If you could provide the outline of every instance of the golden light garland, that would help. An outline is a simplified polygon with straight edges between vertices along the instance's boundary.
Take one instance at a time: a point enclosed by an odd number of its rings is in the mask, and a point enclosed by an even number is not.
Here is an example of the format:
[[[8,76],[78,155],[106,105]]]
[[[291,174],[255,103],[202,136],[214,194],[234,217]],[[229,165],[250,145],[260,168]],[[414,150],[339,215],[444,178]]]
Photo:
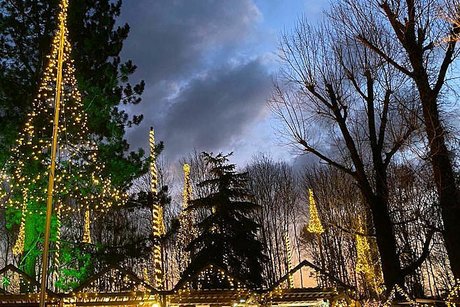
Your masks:
[[[290,273],[292,269],[292,253],[289,235],[288,236],[288,232],[285,233],[285,234],[286,256],[287,254],[287,265],[289,274],[288,277],[288,286],[289,288],[293,288],[294,286],[294,281],[293,274]]]
[[[314,197],[313,190],[309,188],[309,221],[307,227],[307,231],[311,233],[320,234],[324,232],[324,229],[319,218],[315,200]]]
[[[151,182],[150,191],[154,200],[155,200],[152,206],[152,230],[154,239],[153,250],[153,259],[155,288],[162,289],[163,287],[163,280],[164,276],[163,271],[161,238],[164,233],[164,229],[163,214],[162,209],[160,205],[156,199],[157,197],[157,186],[158,182],[157,173],[156,162],[155,143],[154,130],[152,126],[149,135],[150,157],[151,158],[150,165],[150,172]]]
[[[14,147],[11,152],[11,156],[0,173],[0,198],[5,199],[3,206],[22,210],[21,225],[24,230],[23,217],[28,214],[45,214],[40,206],[29,212],[27,208],[27,203],[45,204],[46,200],[47,173],[50,166],[50,154],[56,87],[56,82],[58,74],[58,61],[61,38],[63,35],[64,39],[62,58],[62,83],[60,105],[60,115],[58,131],[58,156],[56,160],[55,191],[55,203],[70,204],[61,208],[61,214],[66,216],[89,206],[94,210],[103,212],[115,204],[120,204],[125,201],[127,195],[112,187],[111,179],[102,175],[105,167],[97,158],[97,145],[91,138],[87,125],[87,115],[81,101],[81,95],[77,87],[74,64],[71,58],[72,48],[68,38],[67,19],[68,0],[64,0],[60,2],[59,28],[52,41],[51,52],[47,57],[49,61],[44,71],[37,95],[33,102],[32,111],[28,113],[25,125],[18,138]],[[23,249],[21,241],[25,240],[25,232],[20,230],[17,245],[15,252],[21,254]],[[28,196],[27,200],[20,193],[28,189]]]
[[[144,267],[142,273],[143,271],[143,279],[146,283],[150,285],[151,284],[150,277],[148,272],[148,268],[146,267]]]

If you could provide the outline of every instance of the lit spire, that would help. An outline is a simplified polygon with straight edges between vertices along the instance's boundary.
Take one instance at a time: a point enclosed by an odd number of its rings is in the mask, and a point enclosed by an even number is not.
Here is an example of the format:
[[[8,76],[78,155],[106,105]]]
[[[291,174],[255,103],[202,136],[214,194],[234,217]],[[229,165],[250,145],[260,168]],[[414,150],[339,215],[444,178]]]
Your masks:
[[[320,234],[324,232],[324,229],[319,218],[315,200],[314,197],[313,190],[309,188],[309,220],[308,224],[307,229],[310,233],[313,233]]]

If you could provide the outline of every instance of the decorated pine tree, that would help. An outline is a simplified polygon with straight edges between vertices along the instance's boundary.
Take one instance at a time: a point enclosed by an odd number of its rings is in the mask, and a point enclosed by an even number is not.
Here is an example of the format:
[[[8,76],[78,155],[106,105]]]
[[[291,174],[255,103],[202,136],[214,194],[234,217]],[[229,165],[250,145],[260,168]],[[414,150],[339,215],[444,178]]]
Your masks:
[[[188,210],[205,209],[209,212],[208,216],[197,224],[199,233],[197,237],[190,243],[188,248],[192,253],[191,262],[184,275],[189,275],[197,272],[211,264],[216,265],[227,271],[233,276],[251,287],[260,287],[262,283],[262,263],[265,258],[262,244],[257,237],[259,226],[251,217],[251,213],[258,207],[252,200],[252,196],[247,187],[247,173],[237,173],[234,164],[228,164],[228,155],[219,154],[215,156],[203,152],[203,157],[210,168],[211,178],[200,183],[201,187],[207,187],[210,192],[206,197],[191,200]],[[219,278],[210,278],[207,287],[215,287]]]
[[[26,273],[34,275],[35,262],[37,254],[31,251],[38,249],[43,235],[49,171],[51,159],[52,138],[55,106],[59,106],[59,123],[57,131],[57,146],[54,182],[54,217],[52,241],[59,242],[60,230],[55,230],[62,225],[60,218],[64,219],[71,214],[81,216],[85,222],[82,231],[83,235],[81,239],[87,243],[91,243],[90,222],[96,214],[102,213],[115,204],[120,204],[124,198],[123,193],[112,186],[111,179],[103,176],[104,164],[99,160],[97,147],[88,129],[86,112],[81,101],[82,97],[78,89],[73,62],[71,58],[72,50],[68,37],[67,22],[67,14],[68,0],[62,0],[60,4],[59,27],[55,34],[48,60],[37,95],[33,102],[32,111],[27,114],[27,119],[8,160],[1,171],[1,184],[0,196],[12,219],[19,219],[19,234],[13,249],[13,254],[26,257]]]

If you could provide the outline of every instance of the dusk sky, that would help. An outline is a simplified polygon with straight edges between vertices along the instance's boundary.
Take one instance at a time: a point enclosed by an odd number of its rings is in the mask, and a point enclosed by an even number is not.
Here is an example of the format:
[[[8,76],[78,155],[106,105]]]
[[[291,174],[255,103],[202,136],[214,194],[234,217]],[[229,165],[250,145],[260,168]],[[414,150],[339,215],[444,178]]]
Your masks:
[[[266,104],[272,90],[272,81],[278,70],[277,48],[280,34],[293,28],[298,18],[304,16],[313,22],[320,19],[321,11],[327,7],[328,0],[173,0],[169,1],[125,0],[121,20],[130,24],[131,31],[124,47],[123,56],[134,61],[138,68],[135,79],[145,79],[146,85],[142,103],[129,111],[134,114],[143,113],[145,117],[141,126],[129,130],[128,139],[134,148],[146,147],[149,127],[154,126],[157,139],[165,142],[164,157],[171,163],[193,151],[234,152],[233,162],[244,165],[255,154],[262,152],[270,154],[276,160],[280,159],[292,162],[296,154],[289,146],[285,146],[277,133],[277,125]]]

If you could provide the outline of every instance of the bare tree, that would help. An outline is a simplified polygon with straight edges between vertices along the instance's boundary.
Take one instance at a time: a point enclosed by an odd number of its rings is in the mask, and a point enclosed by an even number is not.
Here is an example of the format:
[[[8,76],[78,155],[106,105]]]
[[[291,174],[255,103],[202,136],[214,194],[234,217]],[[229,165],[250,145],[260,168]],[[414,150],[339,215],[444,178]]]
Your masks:
[[[425,258],[425,254],[406,267],[402,267],[398,254],[398,247],[389,210],[389,203],[387,169],[394,156],[408,144],[415,131],[419,129],[418,112],[411,86],[407,81],[407,77],[363,46],[356,40],[342,35],[340,27],[334,20],[328,19],[325,24],[318,28],[311,27],[305,20],[301,20],[293,34],[283,36],[281,44],[281,58],[284,64],[284,70],[276,87],[272,102],[273,108],[284,123],[289,136],[306,152],[314,154],[323,161],[349,175],[356,183],[370,211],[370,217],[375,228],[377,244],[381,259],[383,275],[387,289],[404,282],[404,277],[417,268]],[[431,238],[427,237],[427,246]]]
[[[451,156],[446,139],[447,133],[442,117],[442,94],[446,89],[448,82],[447,78],[449,69],[459,53],[457,42],[460,31],[459,22],[459,2],[454,0],[342,0],[335,7],[333,14],[340,16],[337,21],[345,35],[356,38],[371,52],[411,79],[417,90],[423,116],[428,145],[429,155],[440,203],[444,227],[443,234],[453,272],[456,278],[460,278],[460,241],[458,237],[460,230],[460,197],[458,188],[456,184]],[[445,18],[441,18],[444,11]]]
[[[299,214],[300,208],[300,195],[298,181],[294,172],[291,167],[284,162],[275,162],[270,158],[265,155],[260,155],[253,158],[253,161],[245,168],[249,175],[249,188],[253,194],[256,202],[261,208],[254,215],[255,221],[261,225],[261,238],[266,248],[266,254],[269,260],[264,266],[264,274],[268,285],[272,285],[288,272],[287,259],[285,244],[285,235],[289,234],[293,239],[294,246],[298,246],[296,235],[304,221],[300,220],[304,215]],[[297,258],[301,259],[301,255],[297,254]]]
[[[315,236],[304,230],[302,234],[302,246],[318,266],[323,266],[319,261],[324,261],[324,268],[343,282],[353,286],[358,290],[358,298],[364,299],[380,297],[374,283],[379,281],[379,264],[374,231],[371,224],[360,231],[355,218],[368,209],[361,195],[354,193],[356,185],[348,176],[336,168],[332,167],[316,167],[305,172],[305,184],[314,189],[319,213],[324,229],[320,243]],[[424,245],[433,227],[440,227],[441,222],[439,218],[440,212],[432,203],[436,201],[436,190],[424,161],[417,159],[391,164],[388,169],[389,183],[389,206],[402,266],[406,266],[416,261],[420,254],[424,253]],[[406,287],[412,297],[442,297],[442,293],[452,287],[450,270],[447,262],[446,253],[441,234],[439,231],[432,237],[430,251],[423,264],[405,277]],[[366,236],[371,248],[370,259],[375,271],[373,281],[364,273],[356,270],[358,256],[356,239],[358,235]]]

